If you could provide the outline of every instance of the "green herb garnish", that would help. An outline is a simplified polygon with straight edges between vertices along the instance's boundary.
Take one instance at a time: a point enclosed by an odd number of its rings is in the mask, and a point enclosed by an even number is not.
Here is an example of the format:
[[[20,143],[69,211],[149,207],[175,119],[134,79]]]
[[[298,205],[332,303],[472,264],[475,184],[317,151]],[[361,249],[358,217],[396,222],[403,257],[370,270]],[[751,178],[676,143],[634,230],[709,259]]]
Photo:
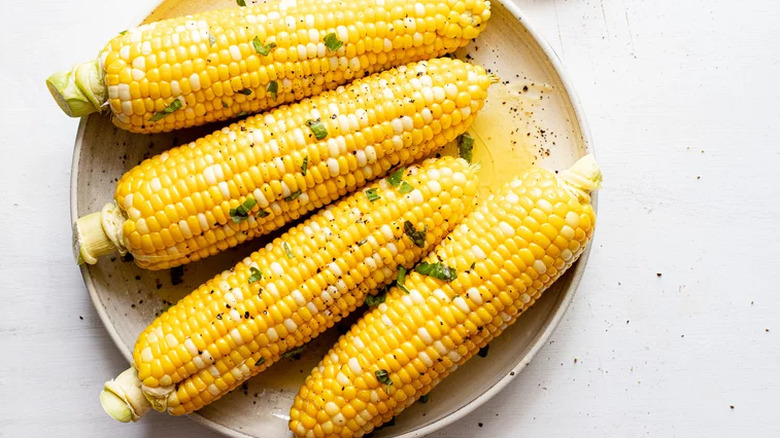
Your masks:
[[[239,112],[236,116],[237,117],[243,117],[249,114],[247,113],[249,112],[243,111]]]
[[[297,190],[289,195],[289,196],[282,198],[286,201],[292,201],[298,198],[301,194],[302,193],[301,190]]]
[[[407,272],[408,272],[406,268],[400,265],[399,270],[397,275],[396,284],[401,290],[407,294],[411,293],[410,292],[404,285],[405,279]]]
[[[449,267],[443,263],[434,263],[422,262],[416,267],[416,271],[421,274],[433,277],[448,282],[453,281],[457,276],[457,271],[453,268]]]
[[[245,7],[246,5],[245,0],[236,0],[239,7],[240,6]]]
[[[119,34],[120,35],[124,35],[129,31],[127,30],[122,30],[124,31],[120,31]]]
[[[302,174],[304,177],[307,173],[308,164],[309,158],[307,155],[303,160],[301,167]]]
[[[278,83],[275,81],[271,81],[268,85],[266,89],[267,92],[271,93],[272,98],[277,101],[278,91]]]
[[[293,358],[298,359],[300,358],[300,354],[304,351],[305,347],[305,345],[303,345],[288,351],[282,354],[281,358],[288,358],[295,357]]]
[[[394,187],[398,187],[401,182],[405,169],[406,168],[402,167],[393,172],[387,179],[387,181],[390,185]]]
[[[339,40],[335,33],[330,33],[325,36],[323,41],[330,52],[334,52],[343,46],[343,42]]]
[[[256,35],[251,42],[253,46],[257,53],[263,56],[268,56],[273,48],[277,47],[276,43],[272,42],[267,44],[262,44],[264,43]]]
[[[473,150],[474,140],[467,132],[458,137],[458,146],[459,156],[467,161],[471,164],[472,158],[472,154]]]
[[[375,371],[375,375],[378,381],[382,384],[388,385],[386,387],[386,393],[390,393],[390,388],[393,384],[391,379],[390,379],[388,371],[383,369],[378,369],[380,370]]]
[[[252,94],[252,90],[248,88],[245,88],[238,91],[236,92],[245,95],[250,95]]]
[[[266,360],[262,357],[255,362],[254,366],[258,366],[263,364],[265,361]]]
[[[229,106],[226,102],[222,101],[222,107],[224,108],[228,108]]]
[[[417,230],[413,224],[409,221],[404,221],[404,232],[412,241],[418,248],[423,248],[425,244],[425,239],[427,231],[427,227],[425,224],[421,230]]]
[[[167,106],[162,110],[154,114],[148,121],[150,122],[154,122],[158,121],[162,119],[168,115],[182,108],[183,105],[181,100],[177,98],[174,100]]]
[[[380,199],[380,197],[377,193],[377,189],[373,188],[365,190],[365,193],[369,201],[373,202]]]
[[[488,354],[489,348],[489,344],[479,349],[477,355],[480,357],[485,358]]]
[[[248,283],[253,283],[259,281],[263,279],[263,275],[261,271],[257,268],[255,267],[250,267],[249,269],[250,275],[248,279]]]
[[[294,259],[296,257],[295,256],[292,252],[290,245],[286,242],[282,242],[282,246],[285,252],[286,256],[290,259]]]
[[[414,190],[414,189],[413,185],[412,185],[406,181],[402,181],[398,190],[400,194],[406,194]]]
[[[387,290],[383,288],[373,295],[369,294],[365,295],[364,304],[370,307],[374,307],[379,305],[385,302]]]
[[[323,124],[320,120],[314,120],[310,119],[306,121],[307,126],[311,129],[317,140],[321,140],[325,138],[328,134],[327,130]]]
[[[264,218],[270,215],[270,212],[266,210],[260,209],[257,214],[256,217],[260,218]]]
[[[235,208],[229,210],[229,214],[234,223],[239,223],[249,218],[249,213],[253,207],[257,204],[256,200],[250,197],[245,200],[242,204]]]

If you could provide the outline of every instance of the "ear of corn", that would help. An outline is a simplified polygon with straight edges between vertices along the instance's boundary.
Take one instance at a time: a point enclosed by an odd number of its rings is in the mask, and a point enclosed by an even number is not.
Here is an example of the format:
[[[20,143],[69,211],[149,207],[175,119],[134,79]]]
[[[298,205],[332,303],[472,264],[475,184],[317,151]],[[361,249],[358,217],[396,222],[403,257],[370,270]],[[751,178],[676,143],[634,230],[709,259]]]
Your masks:
[[[413,271],[404,282],[408,293],[392,287],[385,302],[367,313],[336,344],[313,371],[299,391],[290,412],[290,429],[300,437],[360,436],[389,420],[430,390],[439,382],[515,321],[582,253],[593,232],[595,216],[586,191],[596,187],[601,174],[589,156],[560,178],[547,170],[533,169],[484,202],[441,244],[424,260],[431,264],[442,263],[456,271],[456,277],[448,283]]]
[[[404,66],[356,81],[345,87],[241,121],[210,135],[147,160],[126,173],[117,184],[114,206],[105,207],[101,220],[87,216],[75,225],[81,260],[95,264],[99,255],[114,248],[132,253],[138,265],[149,269],[164,269],[198,260],[273,230],[383,175],[394,166],[408,164],[428,155],[465,131],[484,102],[491,81],[484,69],[454,59],[442,58]]]
[[[229,270],[207,282],[156,319],[139,337],[134,349],[134,369],[106,385],[103,404],[117,420],[137,419],[146,409],[144,400],[137,397],[139,386],[155,408],[176,415],[189,413],[222,396],[276,361],[286,352],[306,343],[362,304],[366,294],[396,279],[399,266],[410,267],[454,228],[472,207],[477,187],[476,174],[463,159],[448,158],[431,159],[400,174],[414,189],[406,194],[399,190],[398,183],[383,180],[365,192],[359,192],[313,216]],[[409,226],[422,233],[420,240],[410,238]]]
[[[447,1],[443,0],[383,0],[349,0],[337,3],[324,3],[319,0],[298,0],[294,2],[270,1],[251,6],[218,10],[146,24],[117,35],[101,51],[98,59],[81,64],[70,71],[58,72],[46,80],[51,93],[69,116],[81,116],[108,106],[116,126],[135,132],[149,133],[185,128],[256,112],[333,88],[352,79],[410,62],[441,56],[467,44],[481,32],[490,15],[489,2],[482,0]]]

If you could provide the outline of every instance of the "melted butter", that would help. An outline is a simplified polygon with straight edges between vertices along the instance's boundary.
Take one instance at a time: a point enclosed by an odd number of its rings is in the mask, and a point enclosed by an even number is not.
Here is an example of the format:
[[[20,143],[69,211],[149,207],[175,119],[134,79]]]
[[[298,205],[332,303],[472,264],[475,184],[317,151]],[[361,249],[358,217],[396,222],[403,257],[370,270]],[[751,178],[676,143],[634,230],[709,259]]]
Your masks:
[[[539,128],[535,114],[542,108],[542,94],[550,92],[553,88],[545,84],[512,82],[493,84],[489,90],[489,95],[484,107],[478,114],[468,132],[474,139],[472,162],[479,165],[480,191],[483,196],[487,196],[497,190],[513,178],[532,166],[535,159],[535,152],[538,147],[535,134]],[[458,156],[457,140],[445,146],[442,154]]]

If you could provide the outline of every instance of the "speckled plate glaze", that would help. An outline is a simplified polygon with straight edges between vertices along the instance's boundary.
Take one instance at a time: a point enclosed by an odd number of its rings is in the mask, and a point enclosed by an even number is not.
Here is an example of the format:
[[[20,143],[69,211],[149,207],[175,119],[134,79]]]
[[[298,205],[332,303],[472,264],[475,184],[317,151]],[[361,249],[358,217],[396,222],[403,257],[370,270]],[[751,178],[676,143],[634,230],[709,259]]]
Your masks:
[[[516,142],[490,140],[490,125],[480,133],[491,147],[482,159],[487,184],[498,185],[495,175],[517,171],[531,162],[552,169],[564,169],[588,152],[592,152],[587,128],[578,102],[562,71],[560,62],[552,50],[527,23],[521,11],[508,0],[503,3],[494,1],[487,29],[475,42],[458,52],[457,56],[485,66],[504,80],[516,83],[545,84],[542,99],[530,109],[519,111],[497,109],[500,113],[515,113],[532,122],[510,123],[514,127],[520,126]],[[430,403],[416,403],[397,418],[394,425],[375,432],[376,437],[419,437],[433,432],[467,415],[510,383],[544,345],[571,301],[589,256],[588,252],[513,326],[493,342],[488,358],[475,357],[431,392]],[[262,238],[203,261],[185,266],[183,279],[173,279],[169,271],[152,272],[143,270],[117,256],[103,258],[97,265],[81,267],[86,287],[106,328],[123,355],[130,361],[132,348],[138,335],[168,303],[175,302],[203,282],[263,245],[267,239]],[[292,436],[287,427],[288,411],[298,387],[353,317],[312,341],[298,360],[287,359],[249,381],[247,385],[190,416],[194,420],[226,435],[234,437],[271,437]],[[131,134],[114,127],[106,115],[95,114],[81,121],[75,144],[71,186],[71,220],[97,210],[112,198],[115,181],[127,170],[145,158],[219,128],[214,125],[166,134],[152,135]],[[135,23],[236,5],[232,0],[144,0],[136,3],[142,18]],[[493,157],[516,162],[516,166],[501,166],[504,172],[498,172]],[[489,104],[499,105],[501,98],[494,98],[492,87]]]

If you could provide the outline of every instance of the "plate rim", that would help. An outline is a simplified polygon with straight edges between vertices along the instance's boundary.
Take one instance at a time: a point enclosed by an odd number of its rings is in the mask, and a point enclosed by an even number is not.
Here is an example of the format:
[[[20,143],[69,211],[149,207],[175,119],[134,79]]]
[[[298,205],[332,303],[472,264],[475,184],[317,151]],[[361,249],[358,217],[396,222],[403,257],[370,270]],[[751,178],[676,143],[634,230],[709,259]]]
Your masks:
[[[563,290],[557,309],[545,326],[536,336],[529,350],[509,372],[473,400],[445,415],[440,419],[410,432],[394,436],[394,438],[417,438],[433,433],[467,416],[503,390],[520,372],[526,368],[545,345],[565,315],[578,289],[586,267],[595,237],[595,232],[590,243],[573,267],[569,286]],[[579,128],[585,152],[595,155],[595,149],[592,142],[590,130],[579,98],[560,58],[548,41],[529,22],[526,15],[513,0],[490,0],[502,5],[521,24],[536,43],[557,75],[569,100]],[[132,349],[126,349],[112,321],[103,306],[99,305],[100,301],[87,265],[80,265],[80,272],[93,305],[104,327],[115,345],[128,362],[132,362]],[[77,190],[79,177],[78,166],[82,150],[83,140],[87,125],[92,117],[85,117],[80,120],[75,139],[71,166],[70,187],[70,210],[71,224],[78,220]],[[228,437],[241,438],[254,438],[253,436],[233,429],[200,415],[197,411],[186,416],[192,420]],[[139,13],[131,23],[138,25],[165,0],[144,0]],[[592,195],[592,206],[597,213],[598,193]]]

